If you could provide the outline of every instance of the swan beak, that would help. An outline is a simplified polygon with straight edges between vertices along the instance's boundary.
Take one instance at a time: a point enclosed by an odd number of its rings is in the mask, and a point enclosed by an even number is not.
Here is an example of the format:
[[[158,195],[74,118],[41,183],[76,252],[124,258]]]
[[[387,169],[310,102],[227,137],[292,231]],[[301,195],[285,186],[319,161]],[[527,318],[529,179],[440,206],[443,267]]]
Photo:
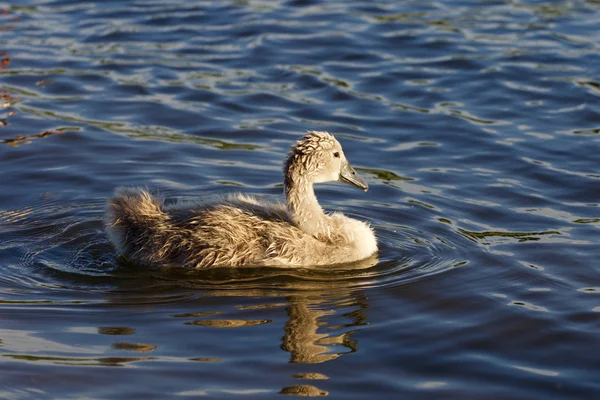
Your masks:
[[[358,187],[366,192],[368,189],[368,185],[358,173],[354,170],[350,164],[346,162],[342,167],[339,177],[340,181]]]

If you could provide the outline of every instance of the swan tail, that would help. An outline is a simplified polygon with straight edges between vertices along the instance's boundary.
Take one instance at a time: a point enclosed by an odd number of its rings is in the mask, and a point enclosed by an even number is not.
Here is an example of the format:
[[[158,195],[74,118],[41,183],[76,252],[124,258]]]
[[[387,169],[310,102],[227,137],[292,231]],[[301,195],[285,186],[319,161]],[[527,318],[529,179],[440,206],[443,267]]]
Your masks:
[[[162,261],[169,251],[166,245],[169,241],[166,237],[170,220],[169,216],[163,209],[162,199],[154,197],[147,190],[140,188],[117,188],[114,197],[107,201],[104,222],[107,233],[119,252],[138,262],[151,264]]]

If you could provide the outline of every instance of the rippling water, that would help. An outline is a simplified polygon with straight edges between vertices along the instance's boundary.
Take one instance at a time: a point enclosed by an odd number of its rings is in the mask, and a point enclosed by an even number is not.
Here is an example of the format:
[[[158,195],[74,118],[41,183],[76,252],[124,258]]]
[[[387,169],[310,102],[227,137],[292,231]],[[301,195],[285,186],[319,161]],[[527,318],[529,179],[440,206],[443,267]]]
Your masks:
[[[533,398],[600,398],[600,299],[600,174],[598,151],[600,128],[600,3],[596,1],[284,1],[101,1],[47,0],[0,4],[0,98],[0,398],[165,398],[174,396],[220,398],[277,398],[284,394],[357,398]],[[290,144],[308,129],[335,132],[350,159],[372,187],[367,194],[342,185],[322,185],[317,191],[324,207],[372,222],[381,244],[378,257],[340,269],[147,270],[118,259],[102,228],[103,202],[118,185],[144,185],[172,199],[202,197],[239,190],[270,198],[281,196],[281,164]]]

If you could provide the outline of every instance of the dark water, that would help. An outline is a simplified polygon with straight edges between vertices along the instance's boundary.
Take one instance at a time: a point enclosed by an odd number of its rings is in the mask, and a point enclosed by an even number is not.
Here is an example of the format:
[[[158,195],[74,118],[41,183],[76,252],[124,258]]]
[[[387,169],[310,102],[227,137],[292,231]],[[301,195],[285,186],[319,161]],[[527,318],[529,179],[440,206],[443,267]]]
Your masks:
[[[1,88],[0,173],[0,398],[280,398],[282,394],[328,396],[341,399],[480,399],[600,399],[600,97],[600,3],[596,1],[239,1],[101,1],[50,0],[3,3],[0,15]],[[317,190],[324,207],[372,222],[380,241],[379,258],[359,267],[338,269],[148,270],[119,261],[102,228],[103,202],[118,185],[146,185],[172,199],[202,197],[239,190],[271,198],[281,196],[281,164],[290,144],[308,129],[336,133],[350,159],[372,187],[368,194],[339,184],[323,185]]]

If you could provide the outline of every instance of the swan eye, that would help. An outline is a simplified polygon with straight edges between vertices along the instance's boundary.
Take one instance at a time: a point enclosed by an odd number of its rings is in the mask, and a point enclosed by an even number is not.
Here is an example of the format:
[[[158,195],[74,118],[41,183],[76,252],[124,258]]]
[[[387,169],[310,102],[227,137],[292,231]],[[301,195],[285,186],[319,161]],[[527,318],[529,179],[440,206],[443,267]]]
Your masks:
[[[340,156],[339,152],[335,152],[334,154],[333,152],[333,156],[337,158],[341,157]]]

